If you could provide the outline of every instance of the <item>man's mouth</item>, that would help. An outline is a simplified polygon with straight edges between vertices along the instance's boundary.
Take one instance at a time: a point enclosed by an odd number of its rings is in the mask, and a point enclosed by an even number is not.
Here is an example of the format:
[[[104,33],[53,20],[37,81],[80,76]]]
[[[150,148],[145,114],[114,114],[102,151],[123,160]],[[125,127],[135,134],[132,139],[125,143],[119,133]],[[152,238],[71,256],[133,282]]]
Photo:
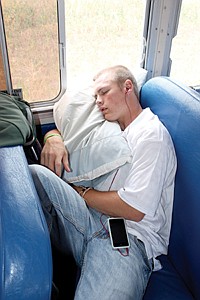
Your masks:
[[[102,113],[105,113],[107,109],[108,108],[103,107],[100,109]]]

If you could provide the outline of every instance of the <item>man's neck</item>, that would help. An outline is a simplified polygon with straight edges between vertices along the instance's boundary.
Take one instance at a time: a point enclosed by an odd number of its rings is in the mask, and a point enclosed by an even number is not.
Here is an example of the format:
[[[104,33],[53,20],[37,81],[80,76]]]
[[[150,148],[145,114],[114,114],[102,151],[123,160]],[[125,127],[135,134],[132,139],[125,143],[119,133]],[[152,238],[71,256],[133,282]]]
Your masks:
[[[125,120],[118,120],[118,122],[120,126],[122,131],[126,129],[125,128],[133,122],[140,114],[143,110],[141,106],[140,107],[140,103],[137,107],[137,108],[130,110],[129,112],[124,119]]]

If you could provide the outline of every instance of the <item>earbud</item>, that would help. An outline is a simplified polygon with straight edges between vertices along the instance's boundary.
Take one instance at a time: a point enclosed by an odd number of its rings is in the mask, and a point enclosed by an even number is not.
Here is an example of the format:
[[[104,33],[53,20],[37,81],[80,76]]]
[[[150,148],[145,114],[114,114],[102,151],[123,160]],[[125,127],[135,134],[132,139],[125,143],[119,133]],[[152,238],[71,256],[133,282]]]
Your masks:
[[[126,88],[125,94],[127,94],[129,92],[129,88]]]

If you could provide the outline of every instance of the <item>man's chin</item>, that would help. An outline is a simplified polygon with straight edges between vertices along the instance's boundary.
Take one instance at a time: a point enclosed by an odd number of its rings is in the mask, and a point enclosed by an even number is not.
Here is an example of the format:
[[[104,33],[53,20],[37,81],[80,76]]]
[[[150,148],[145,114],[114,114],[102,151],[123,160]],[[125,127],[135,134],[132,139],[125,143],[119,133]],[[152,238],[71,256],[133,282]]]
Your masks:
[[[117,120],[113,118],[108,116],[104,116],[104,119],[110,122],[116,122]]]

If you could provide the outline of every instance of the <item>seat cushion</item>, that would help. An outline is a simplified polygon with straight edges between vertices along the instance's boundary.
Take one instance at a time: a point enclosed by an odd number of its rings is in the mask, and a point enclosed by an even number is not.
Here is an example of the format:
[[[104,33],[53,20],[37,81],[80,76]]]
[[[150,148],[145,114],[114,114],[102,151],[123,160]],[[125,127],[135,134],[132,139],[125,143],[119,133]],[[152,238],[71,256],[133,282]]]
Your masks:
[[[52,260],[51,247],[48,229],[40,204],[39,200],[28,166],[22,146],[17,146],[13,147],[0,147],[0,265],[1,269],[0,274],[0,299],[13,300],[44,300],[48,300],[51,296],[52,274]]]
[[[170,261],[176,269],[180,277],[182,277],[195,299],[200,299],[200,261],[199,257],[200,249],[200,220],[199,216],[200,206],[200,187],[199,183],[200,165],[200,94],[183,84],[168,77],[155,77],[147,82],[142,88],[141,101],[143,107],[150,107],[153,112],[159,117],[168,130],[173,140],[177,157],[177,164],[178,162],[175,184],[174,204],[173,209],[172,224],[169,247],[168,256]]]
[[[194,299],[184,283],[182,279],[178,274],[168,259],[167,256],[162,256],[160,260],[162,263],[163,268],[159,271],[155,272],[153,272],[148,285],[145,295],[143,299],[146,300],[178,300],[176,299],[185,300]]]

